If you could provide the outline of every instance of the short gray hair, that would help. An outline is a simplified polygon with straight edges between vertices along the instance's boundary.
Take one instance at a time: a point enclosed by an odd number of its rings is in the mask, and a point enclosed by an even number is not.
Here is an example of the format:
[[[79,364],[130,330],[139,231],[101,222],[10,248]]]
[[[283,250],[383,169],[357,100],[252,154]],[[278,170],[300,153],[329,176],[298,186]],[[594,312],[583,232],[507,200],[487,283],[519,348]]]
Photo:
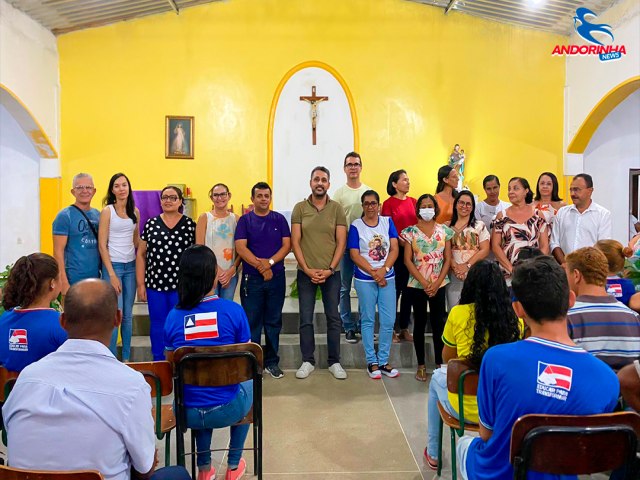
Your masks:
[[[73,177],[72,186],[75,186],[77,181],[78,180],[82,178],[90,178],[93,182],[93,179],[91,175],[86,173],[78,173]]]

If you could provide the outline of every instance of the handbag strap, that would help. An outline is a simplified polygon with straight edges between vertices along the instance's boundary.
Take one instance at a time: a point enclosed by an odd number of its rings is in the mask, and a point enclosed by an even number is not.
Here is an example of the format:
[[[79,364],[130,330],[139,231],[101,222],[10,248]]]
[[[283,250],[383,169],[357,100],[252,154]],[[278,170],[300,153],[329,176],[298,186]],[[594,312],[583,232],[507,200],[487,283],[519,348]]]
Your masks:
[[[96,239],[97,242],[98,240],[98,234],[95,228],[88,217],[84,211],[75,205],[70,205],[82,214]]]

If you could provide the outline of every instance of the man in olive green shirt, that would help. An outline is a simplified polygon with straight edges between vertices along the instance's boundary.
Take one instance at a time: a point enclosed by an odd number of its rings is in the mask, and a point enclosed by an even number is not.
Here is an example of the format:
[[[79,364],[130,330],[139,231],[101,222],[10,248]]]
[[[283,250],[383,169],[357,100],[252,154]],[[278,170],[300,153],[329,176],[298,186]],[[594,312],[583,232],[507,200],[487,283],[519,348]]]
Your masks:
[[[328,360],[329,370],[336,379],[346,379],[347,375],[340,363],[340,341],[341,323],[338,311],[339,296],[341,283],[339,267],[346,246],[347,230],[347,222],[342,206],[328,197],[327,192],[330,186],[330,171],[325,167],[318,166],[312,170],[310,184],[313,193],[305,200],[295,205],[291,218],[291,237],[292,249],[298,263],[297,280],[299,296],[300,328],[300,343],[303,361],[295,376],[300,379],[306,378],[315,368],[315,346],[313,320],[317,287],[321,289],[327,325]]]
[[[347,233],[351,223],[363,215],[361,195],[371,188],[359,181],[362,168],[362,161],[360,155],[355,152],[349,152],[344,159],[344,169],[347,179],[347,183],[338,189],[333,195],[333,199],[343,207],[347,220]],[[346,341],[350,343],[357,343],[358,339],[356,334],[360,329],[360,324],[351,318],[351,303],[350,298],[354,269],[354,264],[351,259],[349,249],[346,249],[340,265],[341,278],[340,301],[340,315],[345,334]]]

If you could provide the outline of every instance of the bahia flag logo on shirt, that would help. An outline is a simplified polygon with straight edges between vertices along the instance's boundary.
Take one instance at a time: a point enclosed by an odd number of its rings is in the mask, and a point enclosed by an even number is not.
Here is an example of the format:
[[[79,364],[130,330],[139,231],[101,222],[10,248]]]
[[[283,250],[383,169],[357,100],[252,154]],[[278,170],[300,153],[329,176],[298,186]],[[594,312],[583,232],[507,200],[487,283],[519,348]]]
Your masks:
[[[9,334],[9,350],[14,351],[28,351],[27,329],[10,329]]]
[[[189,341],[192,340],[211,339],[219,337],[217,318],[217,312],[207,312],[205,313],[192,314],[184,317],[184,328],[185,340]]]
[[[537,393],[549,397],[565,401],[571,388],[572,382],[572,369],[561,365],[551,364],[539,361],[538,364],[537,387]]]
[[[607,286],[607,293],[617,298],[619,298],[623,296],[622,291],[622,285],[620,284],[611,284]]]

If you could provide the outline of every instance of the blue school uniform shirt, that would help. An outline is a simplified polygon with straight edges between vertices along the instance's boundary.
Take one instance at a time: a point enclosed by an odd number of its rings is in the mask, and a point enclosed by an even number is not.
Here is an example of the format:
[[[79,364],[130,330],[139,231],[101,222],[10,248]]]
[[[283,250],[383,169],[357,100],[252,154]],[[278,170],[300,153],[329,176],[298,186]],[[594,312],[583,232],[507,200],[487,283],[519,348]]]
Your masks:
[[[635,287],[633,283],[630,279],[617,276],[612,276],[607,278],[606,286],[608,294],[613,296],[628,307],[631,296],[636,293]]]
[[[98,248],[98,241],[83,215],[73,205],[60,210],[53,223],[53,235],[67,236],[67,243],[65,247],[65,271],[70,285],[88,278],[100,278],[100,256]],[[100,212],[96,208],[92,208],[84,212],[97,232],[99,223]]]
[[[527,414],[589,415],[612,412],[616,404],[619,393],[619,382],[614,372],[603,362],[579,347],[565,345],[535,337],[521,341],[492,347],[486,352],[481,365],[478,389],[479,418],[483,426],[492,431],[492,435],[486,443],[480,438],[475,438],[469,447],[466,465],[469,479],[478,480],[512,480],[513,469],[509,459],[511,434],[514,422],[521,416]],[[568,478],[577,478],[573,476],[560,476],[529,472],[528,480]]]
[[[171,351],[183,346],[215,346],[250,342],[251,338],[248,320],[244,311],[240,305],[213,295],[206,297],[194,308],[190,310],[182,310],[174,307],[167,316],[164,329],[165,349]],[[236,385],[220,387],[204,387],[185,385],[184,390],[184,399],[186,407],[211,407],[229,403],[237,394],[240,386]]]
[[[375,269],[383,267],[390,250],[390,238],[398,238],[398,233],[391,217],[379,216],[377,225],[373,227],[369,226],[360,218],[355,220],[350,226],[347,244],[347,249],[358,249],[361,256]],[[362,271],[355,264],[354,273],[355,278],[359,280],[372,282],[373,278],[369,274]],[[386,273],[385,278],[389,279],[394,278],[395,274],[393,267],[391,267],[390,271]]]
[[[58,349],[67,339],[67,334],[60,324],[60,313],[53,309],[24,309],[16,308],[5,312],[0,318],[0,364],[10,371],[20,371],[30,364],[35,362]]]

